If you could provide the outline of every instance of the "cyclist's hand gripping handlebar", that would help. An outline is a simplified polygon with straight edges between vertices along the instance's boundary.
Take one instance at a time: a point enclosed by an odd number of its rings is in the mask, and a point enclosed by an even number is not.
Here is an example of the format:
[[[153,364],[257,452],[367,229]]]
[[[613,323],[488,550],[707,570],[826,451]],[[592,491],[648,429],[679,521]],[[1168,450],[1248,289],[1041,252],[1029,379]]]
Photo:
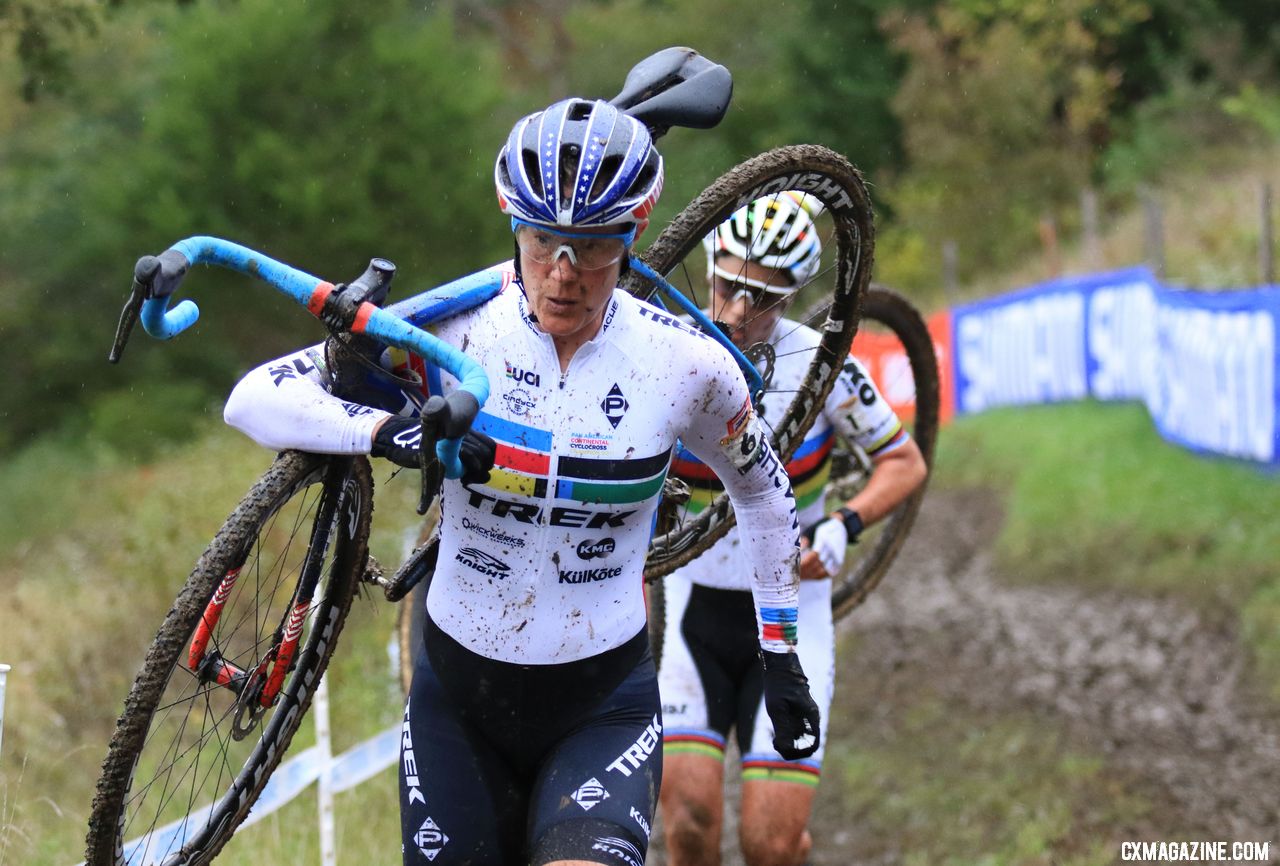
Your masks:
[[[361,302],[335,289],[334,285],[237,244],[211,237],[192,237],[177,243],[159,257],[145,256],[135,266],[133,289],[120,318],[110,360],[118,361],[134,324],[140,318],[146,332],[159,339],[170,339],[196,322],[199,312],[194,302],[185,300],[170,310],[167,303],[192,264],[217,265],[258,277],[299,303],[332,328],[361,334],[416,354],[450,372],[459,382],[459,389],[445,398],[449,413],[443,424],[438,413],[432,418],[423,417],[424,432],[433,434],[427,441],[436,441],[436,427],[443,426],[435,451],[446,478],[459,478],[464,471],[459,456],[461,437],[469,428],[489,395],[489,380],[479,365],[449,344],[368,302]]]

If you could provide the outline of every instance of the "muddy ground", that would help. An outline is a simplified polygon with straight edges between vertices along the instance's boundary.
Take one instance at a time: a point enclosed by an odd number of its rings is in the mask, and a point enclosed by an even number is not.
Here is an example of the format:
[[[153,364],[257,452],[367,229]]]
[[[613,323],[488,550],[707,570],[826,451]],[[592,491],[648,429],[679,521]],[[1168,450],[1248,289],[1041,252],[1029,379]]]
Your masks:
[[[929,494],[912,539],[879,589],[839,627],[842,635],[831,740],[853,736],[860,725],[895,726],[894,715],[909,706],[900,696],[926,691],[966,711],[1028,714],[1063,733],[1071,748],[1102,757],[1152,808],[1129,826],[1113,828],[1114,838],[1154,840],[1176,838],[1270,841],[1274,861],[1280,854],[1280,712],[1251,692],[1245,681],[1243,655],[1231,625],[1172,600],[1084,592],[1070,586],[1021,586],[996,572],[990,550],[1002,519],[997,499],[985,493],[945,494]],[[842,807],[830,769],[820,790],[813,823],[813,864],[894,863],[906,855],[889,840],[867,839]],[[733,842],[735,830],[726,824],[725,864],[742,864]],[[650,862],[664,862],[660,841]]]

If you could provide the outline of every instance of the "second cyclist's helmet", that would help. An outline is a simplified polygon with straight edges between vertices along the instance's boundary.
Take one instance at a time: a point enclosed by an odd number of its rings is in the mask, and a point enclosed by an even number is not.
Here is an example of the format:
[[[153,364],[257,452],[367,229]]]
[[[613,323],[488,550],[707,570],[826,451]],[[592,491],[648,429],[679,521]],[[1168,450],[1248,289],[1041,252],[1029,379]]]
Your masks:
[[[497,158],[495,176],[499,205],[504,213],[534,223],[563,226],[645,225],[663,186],[663,162],[644,124],[603,101],[569,98],[524,118],[515,125]]]
[[[708,262],[708,275],[714,270],[716,254],[726,254],[784,272],[791,277],[791,286],[770,286],[775,291],[796,290],[812,280],[820,266],[822,247],[811,213],[821,208],[807,206],[804,194],[787,191],[757,199],[735,212],[704,239]]]

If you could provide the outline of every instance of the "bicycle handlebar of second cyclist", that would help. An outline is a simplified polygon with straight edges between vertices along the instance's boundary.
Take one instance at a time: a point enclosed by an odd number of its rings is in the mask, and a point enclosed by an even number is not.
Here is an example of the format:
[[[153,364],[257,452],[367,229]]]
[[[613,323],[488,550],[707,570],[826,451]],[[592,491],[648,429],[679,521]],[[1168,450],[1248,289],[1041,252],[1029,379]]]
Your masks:
[[[135,298],[143,290],[139,315],[145,330],[154,337],[167,340],[193,325],[200,313],[194,301],[185,300],[168,310],[170,298],[192,264],[216,265],[255,276],[301,304],[330,327],[368,336],[384,343],[418,355],[450,372],[459,382],[459,388],[446,397],[450,412],[435,450],[447,477],[455,479],[463,474],[459,454],[461,440],[489,396],[489,380],[480,365],[449,344],[367,301],[356,304],[336,291],[334,285],[239,244],[212,237],[198,236],[182,240],[158,257],[143,257],[135,269]],[[132,323],[126,307],[111,358],[117,361]]]

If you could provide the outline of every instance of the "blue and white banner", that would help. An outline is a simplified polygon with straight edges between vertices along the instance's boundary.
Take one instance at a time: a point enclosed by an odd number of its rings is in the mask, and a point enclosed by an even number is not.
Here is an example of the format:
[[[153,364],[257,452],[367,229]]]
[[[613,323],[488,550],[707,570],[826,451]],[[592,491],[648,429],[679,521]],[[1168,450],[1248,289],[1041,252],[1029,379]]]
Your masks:
[[[1194,450],[1275,465],[1280,462],[1277,328],[1280,317],[1280,287],[1218,292],[1179,290],[1159,284],[1148,269],[1136,268],[1102,274],[1059,279],[999,297],[956,307],[952,312],[956,412],[971,413],[994,407],[1094,398],[1102,400],[1141,400],[1147,407],[1164,438]]]

